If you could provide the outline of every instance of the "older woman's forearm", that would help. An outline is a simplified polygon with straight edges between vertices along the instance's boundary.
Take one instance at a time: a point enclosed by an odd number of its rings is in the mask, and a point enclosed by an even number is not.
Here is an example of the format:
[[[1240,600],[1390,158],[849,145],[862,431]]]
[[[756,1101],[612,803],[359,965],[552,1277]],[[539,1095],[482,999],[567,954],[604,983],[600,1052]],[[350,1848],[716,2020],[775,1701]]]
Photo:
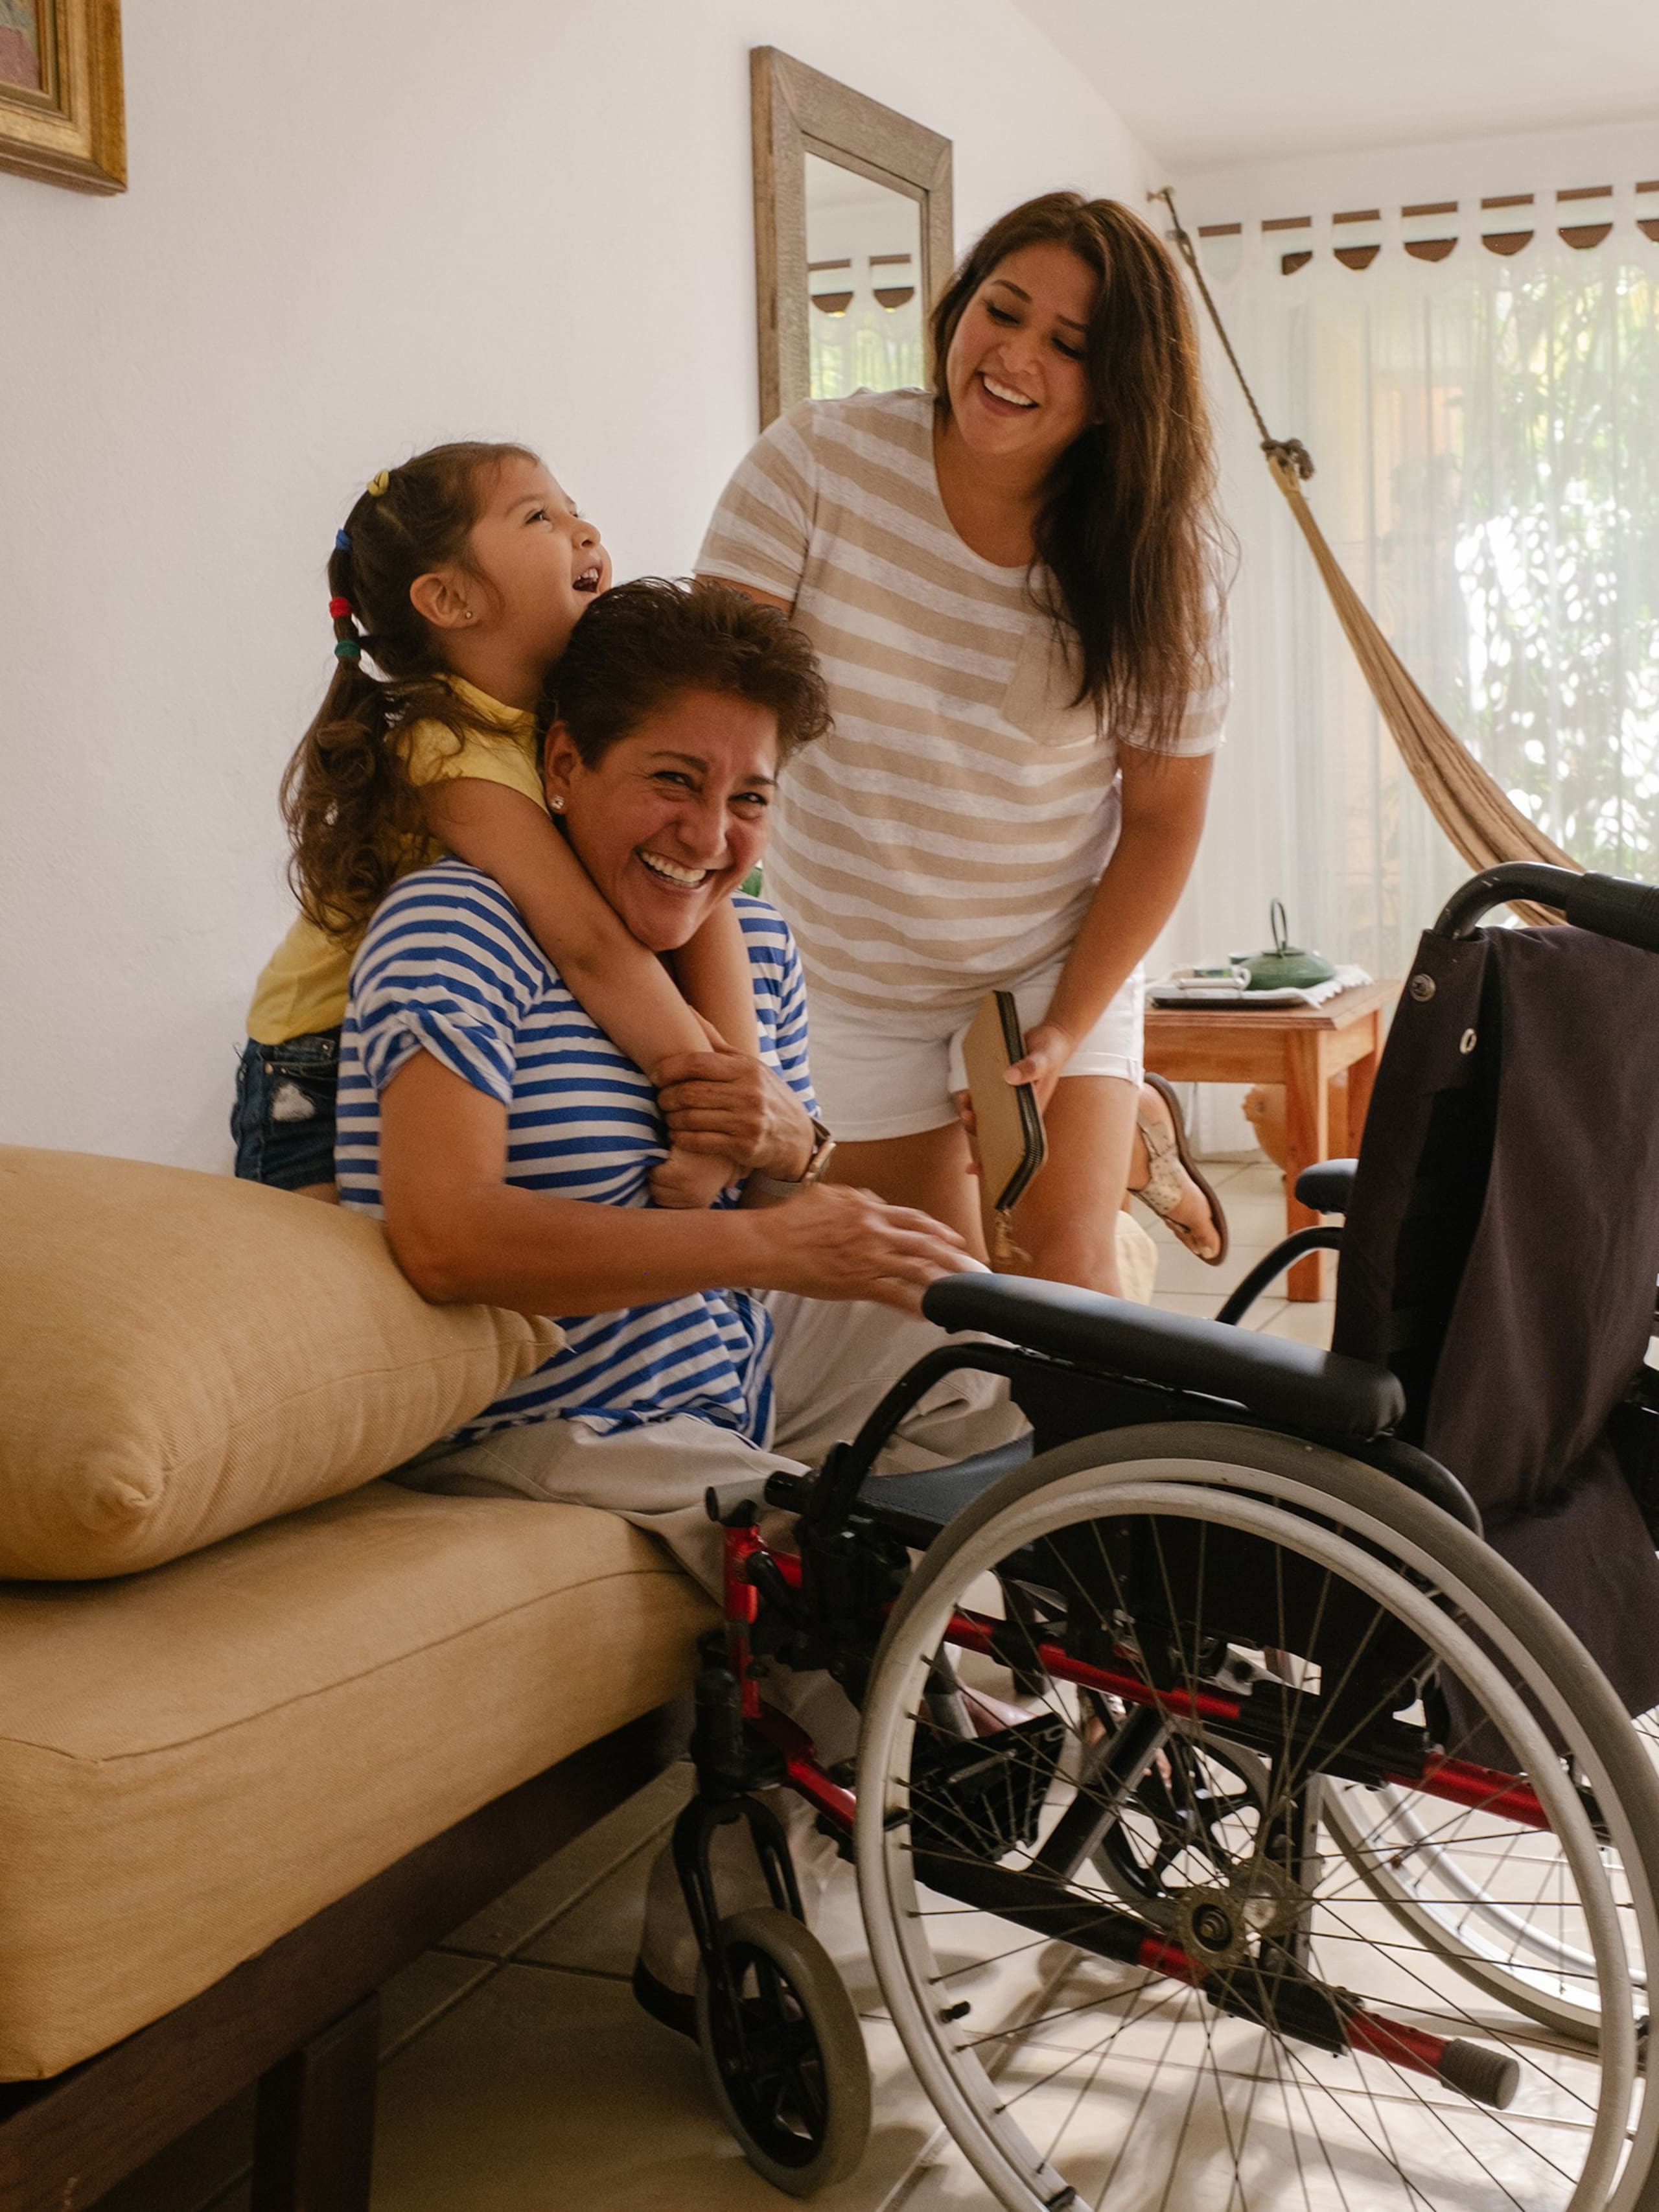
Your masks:
[[[422,1050],[410,1055],[382,1091],[380,1182],[386,1234],[399,1266],[421,1294],[434,1303],[488,1303],[528,1313],[572,1316],[612,1311],[731,1287],[792,1291],[830,1299],[872,1299],[915,1312],[927,1283],[969,1265],[961,1238],[921,1213],[886,1205],[863,1191],[815,1186],[771,1211],[672,1211],[569,1200],[505,1182],[507,1118],[505,1109]]]
[[[572,1316],[620,1310],[732,1287],[792,1292],[833,1300],[873,1300],[915,1313],[926,1285],[944,1273],[975,1266],[957,1235],[921,1212],[887,1205],[864,1191],[817,1186],[768,1212],[690,1212],[610,1206],[530,1191],[465,1170],[422,1180],[405,1180],[394,1152],[385,1158],[386,1224],[392,1251],[414,1286],[433,1303],[487,1303],[531,1314]]]
[[[746,1215],[613,1207],[556,1197],[495,1181],[427,1189],[416,1204],[387,1202],[386,1227],[394,1255],[416,1289],[434,1304],[483,1302],[526,1313],[580,1316],[670,1300],[724,1284],[752,1281],[760,1259]]]
[[[416,1288],[434,1303],[486,1303],[529,1313],[572,1316],[626,1309],[732,1287],[781,1291],[833,1300],[870,1300],[916,1313],[926,1285],[944,1273],[974,1267],[958,1237],[927,1216],[852,1189],[815,1187],[770,1211],[701,1212],[616,1208],[548,1196],[501,1183],[453,1190],[449,1208],[411,1212],[388,1204],[387,1230],[395,1255]]]

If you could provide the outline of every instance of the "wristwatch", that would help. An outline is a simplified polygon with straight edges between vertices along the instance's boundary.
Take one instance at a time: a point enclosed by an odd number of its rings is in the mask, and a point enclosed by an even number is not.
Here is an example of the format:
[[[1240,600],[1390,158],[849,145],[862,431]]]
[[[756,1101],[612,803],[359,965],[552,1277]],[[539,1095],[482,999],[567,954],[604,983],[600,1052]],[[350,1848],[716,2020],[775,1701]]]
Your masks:
[[[836,1140],[828,1127],[815,1116],[811,1119],[816,1143],[805,1168],[799,1180],[780,1179],[757,1170],[747,1178],[748,1188],[757,1196],[783,1200],[821,1181],[836,1149]]]

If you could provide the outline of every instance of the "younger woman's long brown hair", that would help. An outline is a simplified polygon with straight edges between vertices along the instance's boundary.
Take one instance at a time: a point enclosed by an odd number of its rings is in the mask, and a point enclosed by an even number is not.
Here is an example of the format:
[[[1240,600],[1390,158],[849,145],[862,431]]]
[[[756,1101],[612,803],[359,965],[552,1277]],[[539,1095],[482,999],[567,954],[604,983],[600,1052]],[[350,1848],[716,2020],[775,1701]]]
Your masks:
[[[442,565],[469,567],[466,547],[495,471],[509,458],[538,459],[517,445],[460,441],[434,448],[383,473],[358,497],[337,538],[327,571],[331,605],[347,610],[336,617],[337,663],[325,700],[285,769],[280,802],[291,842],[289,880],[306,917],[329,934],[349,939],[361,933],[425,832],[419,798],[405,771],[397,733],[419,720],[436,720],[461,737],[474,721],[444,677],[433,633],[410,602],[410,587],[418,577]],[[367,656],[382,673],[379,678],[362,664]]]
[[[1037,555],[1054,577],[1081,663],[1076,704],[1091,699],[1111,728],[1155,750],[1175,744],[1189,696],[1214,682],[1222,537],[1214,512],[1215,467],[1195,331],[1179,269],[1150,227],[1121,204],[1059,191],[1023,204],[994,223],[969,252],[935,307],[931,325],[939,404],[949,406],[944,370],[951,341],[970,298],[1009,254],[1035,244],[1057,244],[1073,252],[1100,280],[1085,342],[1085,365],[1097,417],[1059,462],[1035,529]]]

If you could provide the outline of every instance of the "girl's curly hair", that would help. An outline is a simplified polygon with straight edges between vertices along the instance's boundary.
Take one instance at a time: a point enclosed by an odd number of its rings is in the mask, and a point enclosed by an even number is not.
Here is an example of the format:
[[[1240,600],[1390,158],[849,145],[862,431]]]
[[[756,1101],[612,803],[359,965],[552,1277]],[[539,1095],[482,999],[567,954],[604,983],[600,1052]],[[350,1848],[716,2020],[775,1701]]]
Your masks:
[[[305,915],[329,934],[349,939],[359,934],[404,865],[408,844],[424,831],[418,793],[407,775],[396,733],[422,719],[444,723],[460,738],[474,724],[443,675],[431,630],[410,602],[410,586],[423,574],[447,563],[469,568],[468,542],[495,471],[511,458],[538,463],[538,457],[517,444],[456,442],[434,448],[379,476],[357,499],[337,538],[327,571],[331,602],[348,605],[335,623],[341,649],[325,697],[284,771],[280,800],[292,848],[288,875]],[[371,658],[382,674],[370,674],[363,659]]]

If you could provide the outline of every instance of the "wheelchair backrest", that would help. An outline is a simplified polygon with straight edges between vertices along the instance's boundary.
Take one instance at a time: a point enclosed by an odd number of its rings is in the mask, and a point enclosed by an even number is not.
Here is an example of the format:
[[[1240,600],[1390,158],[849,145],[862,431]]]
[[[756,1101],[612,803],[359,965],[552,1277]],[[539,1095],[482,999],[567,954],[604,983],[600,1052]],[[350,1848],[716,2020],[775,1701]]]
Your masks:
[[[1421,938],[1378,1070],[1343,1233],[1332,1346],[1393,1369],[1405,1389],[1407,1411],[1396,1432],[1420,1444],[1446,1331],[1485,1202],[1495,1131],[1501,1006],[1485,936],[1450,940],[1429,931]]]
[[[1640,1370],[1651,1327],[1659,1248],[1659,957],[1574,927],[1424,935],[1378,1072],[1343,1237],[1333,1348],[1392,1367],[1406,1389],[1407,1413],[1400,1432],[1443,1460],[1496,1519],[1542,1507],[1573,1472]]]

